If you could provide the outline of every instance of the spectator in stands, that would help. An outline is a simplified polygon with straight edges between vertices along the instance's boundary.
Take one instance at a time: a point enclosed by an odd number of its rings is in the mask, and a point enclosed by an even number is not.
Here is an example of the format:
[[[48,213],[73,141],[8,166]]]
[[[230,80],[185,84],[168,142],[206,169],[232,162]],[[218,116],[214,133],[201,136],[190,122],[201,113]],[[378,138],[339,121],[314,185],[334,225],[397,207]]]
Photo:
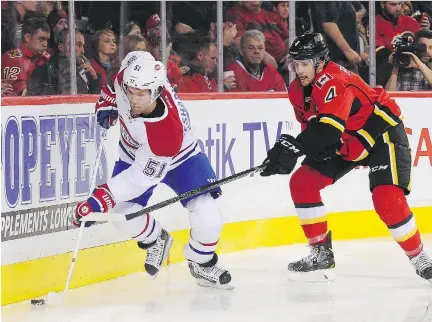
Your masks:
[[[194,33],[201,37],[209,36],[209,30],[211,27],[211,23],[216,21],[216,1],[173,1],[172,9],[173,13],[172,23],[173,25],[173,38],[177,41],[182,41],[181,35]]]
[[[66,11],[64,10],[54,10],[47,16],[47,21],[50,26],[51,30],[51,34],[49,46],[50,50],[50,54],[53,55],[57,49],[59,34],[63,29],[68,29],[68,15]]]
[[[84,50],[85,42],[83,34],[76,29],[75,35],[76,70],[77,94],[84,94],[99,93],[98,84],[98,75],[88,60],[84,55]],[[62,57],[59,62],[58,67],[59,90],[60,94],[65,94],[67,95],[71,94],[71,88],[72,82],[70,70],[70,33],[65,29],[60,32],[58,41],[59,51],[62,53]]]
[[[38,1],[38,11],[42,13],[47,17],[52,11],[57,10],[61,10],[61,1]]]
[[[289,10],[289,1],[273,1],[273,9],[281,18],[284,23],[288,26]]]
[[[1,51],[3,55],[7,50],[20,47],[22,38],[22,29],[24,17],[28,12],[36,12],[38,7],[38,1],[9,1],[7,3],[8,7],[2,11],[1,18]]]
[[[240,54],[238,49],[233,43],[238,33],[236,25],[228,21],[224,23],[223,32],[223,61],[224,71],[230,65],[235,62],[235,61]]]
[[[366,9],[361,2],[357,1],[353,1],[352,4],[356,12],[356,17],[357,29],[359,37],[359,54],[361,58],[364,63],[359,65],[359,69],[358,72],[365,82],[369,83],[369,66],[368,62],[369,58],[369,44],[367,30],[363,23],[364,18],[367,12]]]
[[[241,55],[239,59],[227,68],[228,71],[233,71],[235,76],[236,86],[230,89],[232,91],[246,92],[273,91],[287,91],[285,83],[282,77],[274,67],[270,64],[263,62],[265,51],[265,39],[264,34],[260,31],[251,29],[243,33],[240,42],[240,51]]]
[[[217,82],[214,76],[214,72],[217,65],[217,48],[215,44],[210,42],[202,42],[191,58],[190,70],[184,74],[182,79],[178,87],[178,92],[189,92],[193,93],[206,92],[217,92]]]
[[[123,50],[122,52],[124,57],[129,53],[133,51],[148,51],[147,41],[142,35],[138,34],[131,34],[126,36],[121,39],[120,44]],[[112,82],[114,76],[120,69],[121,62],[119,58],[113,62],[108,70],[108,79]]]
[[[260,30],[264,33],[266,41],[266,50],[264,60],[267,63],[271,63],[274,67],[278,68],[281,62],[287,54],[288,36],[288,30],[287,26],[280,16],[274,12],[267,11],[261,8],[261,1],[243,1],[234,5],[228,12],[228,20],[235,24],[237,29],[237,37],[233,42],[239,47],[241,35],[247,30],[252,29]]]
[[[39,67],[41,67],[50,60],[50,55],[46,52],[49,38],[50,36],[50,28],[46,21],[39,19],[29,19],[24,21],[22,28],[22,43],[20,47],[9,50],[2,55],[1,63],[2,67],[2,81],[6,82],[12,86],[14,94],[18,96],[22,95],[26,95],[27,91],[28,81],[33,72]]]
[[[142,32],[140,26],[134,21],[130,21],[125,27],[123,36],[136,35],[140,35]]]
[[[93,55],[91,60],[91,64],[98,76],[99,91],[103,87],[110,83],[107,72],[111,64],[115,61],[116,57],[117,49],[117,38],[115,34],[112,30],[107,29],[103,29],[98,31],[93,35],[91,44]]]
[[[124,55],[125,56],[132,51],[148,51],[147,48],[147,42],[145,38],[140,34],[131,34],[123,38],[122,44]]]
[[[167,72],[168,80],[175,90],[181,81],[183,74],[189,71],[189,66],[184,66],[180,67],[181,59],[179,55],[172,50],[173,43],[171,37],[167,32],[166,54],[168,58],[166,66],[167,66]],[[156,60],[162,61],[161,31],[160,18],[157,14],[153,14],[146,22],[146,29],[148,50]]]
[[[393,91],[397,90],[402,91],[409,91],[432,90],[432,31],[428,30],[421,30],[415,34],[418,44],[423,44],[425,48],[425,52],[416,53],[406,52],[405,54],[410,56],[410,62],[408,66],[404,68],[394,64],[391,75],[386,85],[386,89]],[[394,53],[390,57],[390,62],[394,63]]]
[[[327,40],[329,48],[329,55],[333,61],[356,73],[358,72],[358,67],[363,60],[359,54],[359,37],[357,29],[356,14],[351,2],[347,1],[321,1],[316,3],[311,7],[314,24],[315,31],[323,34]]]
[[[430,28],[429,19],[425,19],[422,27],[413,17],[402,15],[402,1],[382,1],[380,4],[380,10],[376,17],[376,48],[377,70],[377,85],[385,86],[389,78],[393,68],[392,64],[389,64],[389,58],[393,50],[393,44],[398,41],[403,37],[409,39],[415,39],[414,36],[421,28],[426,30]]]
[[[191,62],[189,71],[183,75],[183,77],[178,87],[178,92],[188,92],[192,93],[209,92],[217,92],[217,82],[215,76],[215,71],[217,64],[217,48],[214,43],[210,42],[208,38],[204,38],[197,46],[192,55],[190,60]],[[232,77],[224,80],[224,87],[231,89],[235,86],[235,82]]]

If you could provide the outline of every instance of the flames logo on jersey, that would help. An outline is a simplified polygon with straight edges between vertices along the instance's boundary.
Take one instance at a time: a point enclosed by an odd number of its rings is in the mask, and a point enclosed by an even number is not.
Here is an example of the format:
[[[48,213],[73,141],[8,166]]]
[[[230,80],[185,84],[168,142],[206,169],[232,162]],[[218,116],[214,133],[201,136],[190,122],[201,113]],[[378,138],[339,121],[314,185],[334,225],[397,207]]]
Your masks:
[[[10,54],[8,54],[10,58],[17,58],[22,57],[22,53],[20,49],[13,49],[8,53]]]
[[[412,32],[408,31],[403,32],[403,33],[395,35],[392,40],[392,47],[394,48],[396,43],[404,41],[404,40],[414,44],[415,36]]]

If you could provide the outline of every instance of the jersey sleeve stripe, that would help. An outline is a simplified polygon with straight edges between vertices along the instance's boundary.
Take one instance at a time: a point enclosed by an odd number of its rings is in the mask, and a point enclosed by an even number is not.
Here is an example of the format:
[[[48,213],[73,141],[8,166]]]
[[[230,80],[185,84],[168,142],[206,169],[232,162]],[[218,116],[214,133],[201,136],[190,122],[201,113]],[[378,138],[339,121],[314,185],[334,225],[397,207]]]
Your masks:
[[[319,122],[325,123],[330,125],[336,128],[342,132],[344,132],[345,127],[344,126],[344,125],[334,118],[328,116],[324,116],[319,118]]]
[[[388,123],[393,126],[395,126],[399,123],[392,119],[392,117],[382,110],[375,104],[374,113],[375,114],[379,116],[383,119]]]
[[[356,132],[367,142],[370,147],[373,147],[375,145],[375,141],[369,133],[363,129],[361,129]]]

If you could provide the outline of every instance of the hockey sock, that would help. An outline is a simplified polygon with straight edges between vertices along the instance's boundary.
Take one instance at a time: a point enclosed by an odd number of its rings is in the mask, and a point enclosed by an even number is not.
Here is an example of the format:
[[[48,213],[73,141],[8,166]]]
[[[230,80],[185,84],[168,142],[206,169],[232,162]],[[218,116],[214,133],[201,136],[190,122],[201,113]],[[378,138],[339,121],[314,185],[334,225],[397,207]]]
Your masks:
[[[382,221],[386,224],[395,240],[405,252],[410,257],[418,255],[422,251],[423,247],[419,231],[418,231],[415,219],[407,203],[406,198],[402,189],[396,186],[390,185],[384,185],[375,187],[372,193],[372,196],[375,209]]]
[[[291,176],[290,185],[291,195],[303,230],[309,245],[313,246],[319,243],[327,241],[327,224],[326,211],[320,195],[320,190],[333,183],[333,180],[321,174],[317,171],[307,166],[302,166]]]

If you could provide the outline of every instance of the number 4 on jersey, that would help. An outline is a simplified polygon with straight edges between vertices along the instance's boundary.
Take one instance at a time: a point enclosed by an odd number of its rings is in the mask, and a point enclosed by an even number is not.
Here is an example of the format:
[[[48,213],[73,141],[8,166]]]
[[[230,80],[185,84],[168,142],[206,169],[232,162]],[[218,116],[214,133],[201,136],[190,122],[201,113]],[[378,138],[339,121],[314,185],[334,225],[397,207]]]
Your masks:
[[[325,97],[325,103],[327,103],[334,99],[337,95],[336,91],[336,87],[335,86],[331,86],[328,91]]]

